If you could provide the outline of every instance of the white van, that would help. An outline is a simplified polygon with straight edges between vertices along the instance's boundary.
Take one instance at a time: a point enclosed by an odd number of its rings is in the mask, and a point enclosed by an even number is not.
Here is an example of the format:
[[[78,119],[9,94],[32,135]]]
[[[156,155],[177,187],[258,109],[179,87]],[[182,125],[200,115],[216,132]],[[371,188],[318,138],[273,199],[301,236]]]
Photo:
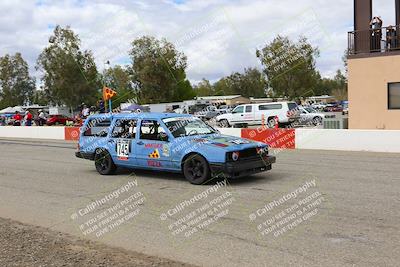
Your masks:
[[[240,125],[244,126],[251,125],[261,125],[263,116],[266,123],[272,128],[275,124],[275,117],[278,117],[279,124],[288,124],[299,120],[300,116],[298,105],[294,102],[274,102],[270,103],[248,104],[238,106],[230,113],[220,115],[216,117],[217,124],[221,127],[228,127],[236,125]]]

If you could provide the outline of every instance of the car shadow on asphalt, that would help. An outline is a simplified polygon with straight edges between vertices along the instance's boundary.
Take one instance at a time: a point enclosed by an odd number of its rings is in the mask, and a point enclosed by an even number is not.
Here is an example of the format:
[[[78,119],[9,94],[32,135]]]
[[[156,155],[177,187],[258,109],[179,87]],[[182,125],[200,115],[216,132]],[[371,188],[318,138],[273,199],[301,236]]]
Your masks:
[[[131,169],[119,167],[114,175],[119,176],[136,176],[144,178],[156,179],[172,181],[177,181],[181,182],[188,183],[183,174],[163,171],[159,171],[139,169]],[[234,179],[228,179],[228,185],[252,185],[257,184],[255,185],[267,184],[273,181],[284,179],[285,175],[274,172],[266,172],[238,178]],[[212,178],[209,182],[203,185],[213,185],[220,181],[224,181],[224,178]]]

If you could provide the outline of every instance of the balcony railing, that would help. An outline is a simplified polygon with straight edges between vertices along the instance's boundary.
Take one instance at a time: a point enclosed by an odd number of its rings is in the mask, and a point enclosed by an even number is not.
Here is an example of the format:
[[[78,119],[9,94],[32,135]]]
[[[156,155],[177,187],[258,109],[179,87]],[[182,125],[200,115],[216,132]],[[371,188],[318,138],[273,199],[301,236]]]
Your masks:
[[[348,32],[348,55],[366,54],[375,53],[383,53],[395,51],[400,51],[400,25],[395,26],[391,26],[374,29]]]

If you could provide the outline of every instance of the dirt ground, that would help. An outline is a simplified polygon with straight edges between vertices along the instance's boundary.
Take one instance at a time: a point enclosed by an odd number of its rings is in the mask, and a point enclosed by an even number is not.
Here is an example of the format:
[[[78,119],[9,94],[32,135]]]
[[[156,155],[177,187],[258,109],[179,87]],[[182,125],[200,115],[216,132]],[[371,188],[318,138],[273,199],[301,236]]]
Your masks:
[[[136,266],[194,266],[160,258],[146,255],[119,248],[111,247],[94,242],[80,239],[72,236],[40,227],[24,224],[8,219],[0,218],[0,266],[6,267],[11,266],[113,266],[117,267]]]

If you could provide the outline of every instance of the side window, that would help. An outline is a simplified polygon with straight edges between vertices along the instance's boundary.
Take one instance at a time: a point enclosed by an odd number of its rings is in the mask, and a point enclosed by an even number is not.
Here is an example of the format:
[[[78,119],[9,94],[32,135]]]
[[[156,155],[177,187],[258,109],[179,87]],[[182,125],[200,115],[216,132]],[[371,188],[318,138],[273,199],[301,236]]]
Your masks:
[[[113,138],[117,138],[134,139],[136,136],[137,120],[135,119],[121,119],[117,120],[113,130],[112,135]]]
[[[239,106],[235,108],[232,113],[243,113],[244,109],[244,106]]]
[[[108,133],[111,123],[112,122],[108,119],[105,120],[101,118],[97,118],[90,120],[84,127],[84,136],[88,136],[105,137],[109,134]]]
[[[282,109],[282,105],[280,104],[268,104],[264,105],[260,105],[259,107],[259,110],[277,110]]]
[[[163,126],[161,126],[159,122],[155,120],[144,120],[141,122],[140,133],[140,139],[147,140],[163,141],[167,141],[168,137],[165,130],[164,130]]]
[[[246,113],[251,113],[252,111],[252,106],[246,106],[246,110],[245,108]]]

